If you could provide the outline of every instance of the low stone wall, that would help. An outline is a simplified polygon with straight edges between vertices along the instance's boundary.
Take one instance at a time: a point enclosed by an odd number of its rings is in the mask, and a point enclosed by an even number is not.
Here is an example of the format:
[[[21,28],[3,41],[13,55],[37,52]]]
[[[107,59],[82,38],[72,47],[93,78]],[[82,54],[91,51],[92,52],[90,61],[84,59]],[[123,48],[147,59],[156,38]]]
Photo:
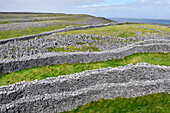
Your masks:
[[[53,37],[49,37],[47,36],[43,38],[36,38],[32,40],[28,40],[26,41],[22,40],[16,41],[11,41],[5,44],[1,44],[0,47],[0,61],[6,59],[16,59],[24,56],[28,56],[45,53],[52,52],[52,50],[55,51],[60,52],[58,51],[81,52],[87,52],[102,51],[111,50],[126,46],[137,42],[149,40],[155,40],[154,44],[155,43],[163,43],[159,41],[162,40],[166,43],[170,42],[170,37],[162,37],[158,36],[152,37],[126,37],[128,38],[113,37],[107,36],[109,37],[104,36],[94,35],[88,35],[82,34],[70,35],[62,36],[58,34],[56,35],[50,35]]]
[[[165,66],[153,65],[145,63],[139,63],[141,64],[133,65],[131,64],[124,67],[120,66],[121,67],[111,68],[109,67],[107,68],[91,70],[92,71],[86,71],[69,75],[65,75],[57,77],[49,78],[42,80],[37,80],[30,82],[23,82],[5,86],[0,87],[0,112],[10,113],[17,112],[22,112],[27,113],[31,112],[42,113],[50,113],[66,111],[70,110],[79,106],[87,103],[91,101],[95,101],[102,98],[107,99],[118,97],[133,97],[155,93],[164,92],[170,92],[170,67]]]
[[[19,70],[29,68],[36,66],[43,66],[55,64],[59,64],[70,63],[68,64],[75,63],[87,63],[99,61],[105,61],[115,59],[122,59],[127,56],[137,53],[145,53],[152,52],[150,53],[157,52],[170,52],[170,44],[168,40],[166,43],[166,40],[156,40],[158,41],[152,40],[146,40],[148,41],[144,41],[136,43],[120,48],[113,50],[98,52],[81,52],[57,53],[47,53],[34,55],[30,56],[22,57],[17,59],[5,60],[0,61],[0,75],[6,73],[8,73]]]
[[[127,24],[125,22],[122,22],[118,23],[110,23],[106,24],[92,25],[81,26],[77,26],[73,27],[75,26],[71,27],[69,26],[65,28],[56,30],[54,31],[45,32],[38,34],[33,35],[29,35],[21,37],[17,37],[6,39],[4,39],[0,40],[0,44],[4,44],[10,41],[19,40],[25,40],[32,39],[36,37],[38,38],[41,37],[53,34],[54,33],[63,32],[67,31],[80,30],[94,28],[108,26],[112,25],[116,25]]]
[[[149,28],[149,27],[138,26],[138,27],[145,28],[145,29],[149,29],[154,31],[160,32],[168,35],[170,35],[170,33],[167,32],[164,32],[160,30],[154,29],[153,28]],[[137,26],[137,25],[136,25]]]

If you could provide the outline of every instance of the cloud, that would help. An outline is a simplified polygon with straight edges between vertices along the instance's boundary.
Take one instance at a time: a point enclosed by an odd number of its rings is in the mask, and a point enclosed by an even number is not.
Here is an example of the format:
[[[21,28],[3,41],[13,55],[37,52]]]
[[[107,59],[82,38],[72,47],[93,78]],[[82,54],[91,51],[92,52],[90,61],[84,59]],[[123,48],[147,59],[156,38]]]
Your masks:
[[[69,4],[74,5],[88,4],[99,3],[97,2],[102,2],[105,0],[1,0],[0,5],[1,3],[5,3],[9,4],[10,2],[10,5],[12,1],[12,3],[16,3],[12,5],[22,4],[29,5],[30,4],[34,5],[49,4],[57,4],[55,5],[59,4],[66,5],[71,5]]]
[[[170,19],[170,0],[137,0],[139,1],[129,3],[122,5],[114,5],[104,6],[106,5],[101,6],[97,7],[99,6],[88,5],[88,7],[84,8],[84,12],[85,11],[93,15],[99,16],[112,17],[120,17],[137,18],[163,18]],[[83,8],[82,9],[83,11]]]
[[[42,11],[51,12],[49,11],[54,12],[70,12],[68,11],[72,12],[77,11],[77,7],[81,5],[91,5],[96,4],[102,2],[104,2],[104,0],[1,0],[0,4],[1,8],[0,6],[0,11],[3,10],[7,10],[16,11],[14,10],[21,11]]]
[[[89,14],[97,16],[114,17],[124,17],[143,18],[163,18],[170,19],[170,0],[131,0],[131,2],[119,2],[122,5],[113,5],[113,4],[118,2],[117,0],[0,0],[0,11],[25,11],[32,12],[30,11],[39,12],[46,12],[65,13],[72,13]],[[126,0],[121,0],[124,1]]]
[[[139,0],[140,3],[149,4],[170,4],[170,0]]]
[[[147,0],[139,0],[140,3],[143,3],[149,1]]]

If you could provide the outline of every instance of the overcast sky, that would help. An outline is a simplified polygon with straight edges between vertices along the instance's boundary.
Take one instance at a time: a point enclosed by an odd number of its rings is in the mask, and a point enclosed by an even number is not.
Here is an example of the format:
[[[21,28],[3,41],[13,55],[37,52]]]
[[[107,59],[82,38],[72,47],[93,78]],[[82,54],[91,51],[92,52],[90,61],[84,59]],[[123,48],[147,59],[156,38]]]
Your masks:
[[[153,18],[170,19],[170,0],[0,0],[0,11],[21,12],[42,12],[63,13],[67,13],[72,14],[70,13],[79,14],[88,14],[103,17],[101,16],[108,17],[114,17],[135,18]]]

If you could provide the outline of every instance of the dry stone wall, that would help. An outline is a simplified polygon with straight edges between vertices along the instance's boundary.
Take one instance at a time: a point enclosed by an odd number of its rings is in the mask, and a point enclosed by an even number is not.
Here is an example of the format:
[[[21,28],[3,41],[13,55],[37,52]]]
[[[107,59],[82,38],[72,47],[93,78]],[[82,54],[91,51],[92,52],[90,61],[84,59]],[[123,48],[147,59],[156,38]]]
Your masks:
[[[170,92],[170,67],[165,66],[153,65],[145,63],[139,63],[141,64],[133,65],[131,64],[123,67],[121,66],[114,68],[107,67],[109,68],[98,69],[76,73],[69,75],[65,75],[57,77],[49,78],[42,80],[37,80],[30,82],[23,82],[5,86],[0,87],[0,112],[4,113],[4,112],[8,113],[21,112],[27,113],[31,112],[44,113],[50,113],[66,111],[70,110],[79,106],[87,103],[91,101],[95,101],[102,98],[107,99],[118,97],[133,97],[155,93],[164,92]]]
[[[166,40],[148,40],[146,41],[138,42],[124,47],[113,50],[98,52],[81,52],[57,53],[51,53],[37,54],[35,55],[22,57],[17,59],[5,60],[1,60],[0,63],[0,75],[3,74],[8,73],[19,70],[29,68],[36,66],[43,66],[55,64],[59,64],[70,63],[68,64],[75,63],[86,63],[100,61],[105,61],[115,59],[121,59],[127,56],[137,53],[145,53],[152,52],[150,53],[157,52],[170,52],[170,42]]]
[[[65,28],[61,29],[60,29],[53,31],[45,32],[38,34],[33,35],[29,35],[21,37],[17,37],[13,38],[5,39],[0,40],[0,44],[4,44],[10,41],[19,40],[25,40],[32,39],[36,37],[41,37],[49,35],[60,32],[70,31],[75,30],[80,30],[94,28],[108,26],[113,25],[117,25],[126,24],[123,22],[119,23],[111,23],[105,24],[93,25],[79,26],[71,26],[73,27],[69,26]]]
[[[43,80],[37,80],[29,82],[22,82],[5,86],[0,87],[0,113],[9,113],[22,112],[27,113],[31,112],[40,113],[50,113],[66,111],[73,109],[81,105],[83,105],[89,102],[98,100],[102,98],[107,99],[118,97],[135,97],[149,94],[162,92],[166,92],[170,93],[170,67],[166,66],[153,65],[145,63],[139,63],[141,64],[133,65],[131,64],[123,67],[121,66],[114,68],[107,67],[109,68],[98,69],[76,73],[69,75],[65,75],[57,77],[48,78]],[[0,60],[0,75],[23,69],[30,68],[36,66],[43,66],[55,64],[74,63],[86,63],[100,61],[105,61],[115,59],[121,59],[127,56],[137,53],[170,52],[170,41],[168,36],[164,39],[158,37],[158,38],[152,40],[140,38],[137,40],[134,38],[135,41],[141,40],[140,41],[129,45],[125,43],[120,43],[121,47],[117,46],[113,49],[109,47],[104,47],[100,45],[96,45],[101,50],[105,50],[101,52],[79,52],[57,53],[48,53],[46,50],[45,53],[41,52],[37,54],[23,56],[12,59],[4,59]],[[106,26],[113,25],[126,24],[124,23],[108,23],[110,24],[91,25],[80,27],[82,26],[75,26],[39,34],[21,37],[12,38],[3,40],[0,40],[0,45],[3,49],[2,45],[9,42],[16,40],[26,40],[44,36],[59,32],[69,31],[74,30],[78,30],[101,27]],[[0,56],[5,56],[1,51]],[[146,27],[138,26],[144,28]],[[8,51],[6,47],[5,49]]]
[[[94,35],[87,35],[83,34],[69,35],[63,36],[56,34],[58,35],[45,36],[47,37],[39,38],[35,38],[34,40],[20,41],[11,41],[5,44],[1,44],[0,47],[0,61],[6,59],[14,59],[19,58],[25,56],[29,56],[34,55],[40,53],[46,53],[54,51],[57,52],[67,52],[65,51],[74,52],[89,52],[100,51],[111,50],[126,46],[133,43],[143,41],[154,39],[156,44],[156,42],[162,43],[159,41],[163,39],[166,40],[163,42],[167,43],[170,42],[170,37],[162,37],[158,36],[152,37],[129,37],[125,38],[104,36]]]
[[[167,34],[168,35],[170,35],[170,33],[161,31],[162,30],[159,30],[151,28],[141,26],[137,26],[139,27],[152,30],[155,31]]]

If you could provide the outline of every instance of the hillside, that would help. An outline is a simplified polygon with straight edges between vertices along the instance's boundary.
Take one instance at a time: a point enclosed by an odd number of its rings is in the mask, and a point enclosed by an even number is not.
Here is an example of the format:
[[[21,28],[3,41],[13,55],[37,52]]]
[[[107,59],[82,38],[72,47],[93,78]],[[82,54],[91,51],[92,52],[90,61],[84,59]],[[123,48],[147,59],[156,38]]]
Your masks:
[[[42,13],[4,13],[0,12],[0,39],[5,39],[9,38],[22,36],[35,34],[59,29],[64,28],[68,26],[80,26],[96,24],[102,24],[111,22],[115,22],[101,17],[95,17],[90,15],[80,14],[64,14]]]
[[[0,12],[0,101],[0,112],[4,113],[19,112],[35,112],[39,113],[48,112],[52,113],[59,112],[75,112],[79,113],[90,112],[92,113],[97,112],[103,113],[120,112],[163,112],[168,113],[170,110],[170,59],[170,28],[158,25],[131,23],[120,23],[106,19],[102,17],[96,17],[88,15],[72,14],[34,13],[27,12],[23,13],[19,13],[15,12],[11,13]]]

